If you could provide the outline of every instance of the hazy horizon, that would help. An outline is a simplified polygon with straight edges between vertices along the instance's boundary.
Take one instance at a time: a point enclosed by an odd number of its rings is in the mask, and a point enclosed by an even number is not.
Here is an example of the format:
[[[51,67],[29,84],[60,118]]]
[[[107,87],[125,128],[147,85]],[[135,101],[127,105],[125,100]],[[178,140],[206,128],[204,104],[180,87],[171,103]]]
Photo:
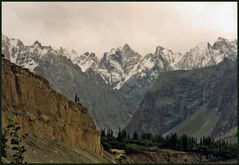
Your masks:
[[[237,39],[237,2],[141,2],[2,2],[2,33],[11,38],[17,38],[23,41],[25,45],[30,45],[37,40],[44,45],[50,45],[55,48],[62,47],[75,50],[80,54],[87,52],[95,52],[97,56],[102,56],[104,52],[110,51],[111,48],[121,47],[126,43],[130,45],[134,50],[143,55],[155,51],[156,46],[160,45],[175,52],[180,52],[184,53],[200,42],[208,42],[213,43],[219,37],[223,37],[232,40]]]

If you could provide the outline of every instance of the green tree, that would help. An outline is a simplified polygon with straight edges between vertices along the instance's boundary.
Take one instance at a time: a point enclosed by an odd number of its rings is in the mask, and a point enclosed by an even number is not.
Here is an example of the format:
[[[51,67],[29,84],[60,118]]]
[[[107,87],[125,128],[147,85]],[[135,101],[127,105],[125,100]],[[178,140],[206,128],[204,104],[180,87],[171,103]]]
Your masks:
[[[119,127],[118,136],[117,134],[117,139],[118,141],[122,141],[123,139],[121,129]]]
[[[137,132],[134,132],[133,136],[133,140],[138,140],[138,136]]]
[[[182,145],[184,150],[186,150],[188,146],[188,137],[185,135],[183,135],[182,138]]]
[[[131,139],[130,134],[127,134],[127,140],[130,140]]]
[[[77,103],[77,94],[75,94],[75,103]]]
[[[151,133],[147,133],[146,135],[146,139],[151,141],[152,139],[152,134]]]
[[[101,129],[101,137],[105,137],[105,129]]]
[[[141,140],[146,140],[147,138],[147,137],[146,133],[142,133],[144,134],[141,134]]]
[[[127,139],[127,134],[125,130],[122,130],[121,133],[122,139],[125,140]]]
[[[1,134],[1,153],[2,157],[6,157],[6,151],[8,148],[7,142],[8,140],[6,136],[7,136],[7,130],[5,129],[4,128]]]
[[[2,139],[1,143],[2,149],[1,147],[2,156],[5,157],[6,157],[6,150],[10,148],[12,150],[13,154],[12,156],[14,160],[15,161],[11,163],[16,163],[20,164],[23,163],[27,163],[22,161],[24,161],[24,159],[23,155],[26,150],[25,147],[20,144],[21,140],[18,134],[19,134],[20,126],[14,121],[13,117],[10,117],[8,123],[7,127],[8,128],[4,129],[2,136],[1,134]],[[10,140],[9,143],[11,144],[7,145],[9,139]]]
[[[173,148],[176,148],[178,141],[178,137],[176,133],[175,133],[171,135],[171,144]]]
[[[105,136],[109,137],[113,137],[113,131],[111,129],[107,129],[107,135]]]

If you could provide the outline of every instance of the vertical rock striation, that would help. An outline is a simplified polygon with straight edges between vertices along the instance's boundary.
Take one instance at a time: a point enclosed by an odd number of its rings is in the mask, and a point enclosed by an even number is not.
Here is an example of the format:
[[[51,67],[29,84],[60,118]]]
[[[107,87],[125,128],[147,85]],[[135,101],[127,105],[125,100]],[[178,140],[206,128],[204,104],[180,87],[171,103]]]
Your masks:
[[[97,153],[98,155],[102,155],[103,151],[100,141],[100,135],[96,128],[95,124],[87,109],[80,105],[70,101],[64,96],[51,89],[47,80],[44,79],[39,76],[35,75],[28,70],[11,63],[7,60],[3,60],[3,127],[6,126],[8,117],[12,114],[16,121],[21,125],[21,134],[30,135],[41,138],[45,138],[51,140],[61,141],[71,146],[91,151]]]

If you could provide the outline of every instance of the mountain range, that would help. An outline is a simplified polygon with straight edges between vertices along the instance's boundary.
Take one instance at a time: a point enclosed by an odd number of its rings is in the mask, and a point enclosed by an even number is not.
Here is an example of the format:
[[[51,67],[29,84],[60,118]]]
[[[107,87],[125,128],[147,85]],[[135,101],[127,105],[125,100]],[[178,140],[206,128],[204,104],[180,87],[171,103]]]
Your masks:
[[[52,88],[68,97],[70,100],[74,100],[75,95],[79,96],[80,101],[84,106],[88,108],[96,123],[99,128],[111,128],[117,131],[119,127],[123,128],[127,122],[137,110],[146,93],[156,81],[161,74],[169,71],[178,70],[190,70],[218,64],[223,61],[225,57],[233,61],[237,60],[237,40],[232,41],[219,37],[212,45],[209,43],[201,43],[197,45],[184,54],[174,52],[161,46],[156,47],[155,52],[142,55],[135,51],[127,44],[117,48],[112,48],[110,51],[103,54],[102,58],[99,59],[95,53],[89,52],[79,55],[75,50],[68,50],[64,48],[54,49],[50,46],[42,46],[40,42],[36,41],[31,46],[26,46],[18,39],[11,39],[2,34],[2,53],[5,54],[5,58],[16,64],[28,69],[36,74],[46,78],[49,82]]]

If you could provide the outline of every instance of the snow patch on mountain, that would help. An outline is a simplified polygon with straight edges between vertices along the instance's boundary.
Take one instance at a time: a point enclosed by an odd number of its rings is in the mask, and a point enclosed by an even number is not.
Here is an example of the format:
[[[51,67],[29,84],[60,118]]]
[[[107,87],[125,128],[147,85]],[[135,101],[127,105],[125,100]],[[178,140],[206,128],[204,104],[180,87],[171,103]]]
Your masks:
[[[167,69],[169,68],[165,65],[168,65],[169,61],[168,63],[163,63],[166,61],[170,59],[170,62],[174,62],[174,55],[172,51],[159,46],[160,47],[157,47],[155,52],[154,54],[150,53],[141,59],[137,65],[135,65],[129,73],[129,74],[125,76],[124,80],[117,84],[114,88],[115,89],[119,89],[130,79],[134,77],[138,77],[138,79],[144,79],[144,77],[148,76],[149,78],[149,82],[153,80],[158,76],[161,69]],[[140,84],[139,87],[141,86]]]
[[[91,53],[87,52],[82,55],[80,56],[74,56],[72,59],[73,63],[78,65],[81,69],[84,72],[88,70],[89,68],[93,68],[91,69],[95,70],[95,67],[98,65],[99,61],[95,54],[96,53]]]
[[[34,69],[40,64],[34,61],[31,61],[31,62],[23,64],[22,67],[27,68],[32,72],[34,72]]]
[[[189,51],[185,53],[175,66],[176,69],[191,70],[189,69],[199,68],[212,65],[215,65],[221,62],[222,62],[225,57],[230,59],[232,60],[236,60],[237,58],[237,41],[229,41],[223,38],[219,37],[213,45],[209,43],[200,43],[195,47]]]
[[[106,52],[100,61],[98,67],[95,68],[95,71],[99,74],[100,74],[102,78],[107,82],[105,83],[111,84],[113,88],[118,88],[123,81],[131,74],[132,70],[140,61],[142,57],[142,56],[133,50],[132,50],[128,44],[126,44],[122,47],[116,48],[111,49],[110,52]]]

